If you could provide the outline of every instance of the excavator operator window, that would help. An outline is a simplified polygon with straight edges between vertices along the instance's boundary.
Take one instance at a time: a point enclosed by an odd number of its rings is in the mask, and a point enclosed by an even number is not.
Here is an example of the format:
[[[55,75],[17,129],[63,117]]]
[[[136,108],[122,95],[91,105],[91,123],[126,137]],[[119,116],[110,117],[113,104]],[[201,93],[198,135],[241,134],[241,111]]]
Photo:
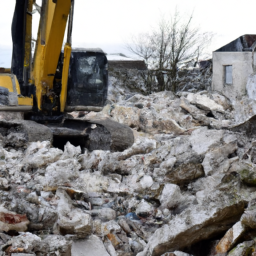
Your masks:
[[[70,106],[104,106],[107,98],[108,81],[107,78],[107,60],[105,54],[102,52],[90,52],[82,49],[76,50],[76,49],[71,53],[70,68],[68,84],[67,105]]]

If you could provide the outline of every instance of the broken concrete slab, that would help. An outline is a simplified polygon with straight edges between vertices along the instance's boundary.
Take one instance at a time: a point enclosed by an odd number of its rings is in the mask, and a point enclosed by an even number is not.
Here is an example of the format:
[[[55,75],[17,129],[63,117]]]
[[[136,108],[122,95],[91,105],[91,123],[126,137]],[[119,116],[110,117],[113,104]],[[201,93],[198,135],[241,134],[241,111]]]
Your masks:
[[[78,208],[76,208],[72,205],[72,201],[67,193],[64,188],[59,188],[56,192],[56,194],[59,198],[59,200],[57,208],[58,215],[57,226],[58,232],[63,235],[70,234],[76,234],[78,237],[82,238],[87,236],[91,234],[92,232],[92,219],[90,215],[91,214],[86,213],[82,210]]]
[[[202,128],[200,128],[193,131],[189,139],[190,142],[192,146],[192,149],[198,154],[205,154],[210,148],[218,146],[220,144],[222,137],[223,139],[224,131],[222,130],[208,130],[207,126]]]
[[[205,174],[202,164],[198,163],[190,163],[186,164],[182,164],[172,170],[168,172],[167,172],[166,176],[169,181],[169,182],[180,185],[183,184],[189,183],[194,180],[204,176]]]
[[[215,172],[218,172],[219,170],[223,165],[226,160],[229,156],[230,155],[236,152],[237,148],[237,144],[236,141],[234,142],[232,142],[219,147],[206,153],[205,157],[202,164],[204,171],[206,175],[211,175]]]
[[[154,182],[151,176],[147,175],[145,175],[140,181],[140,183],[143,189],[150,188],[152,186]]]
[[[137,205],[136,210],[136,214],[139,215],[150,215],[152,213],[153,209],[154,209],[152,205],[147,202],[144,199]]]
[[[252,254],[255,250],[255,242],[253,241],[248,241],[241,243],[237,245],[234,249],[229,252],[227,256],[241,256],[252,255]]]
[[[103,221],[107,221],[114,220],[116,218],[116,214],[115,210],[114,210],[110,208],[104,208],[100,209],[94,209],[90,211],[91,215],[96,217],[102,220]]]
[[[256,209],[247,209],[244,213],[241,218],[241,222],[243,226],[251,229],[255,229],[256,227]]]
[[[183,134],[186,130],[181,127],[175,120],[168,118],[170,119],[160,120],[155,120],[152,125],[156,131],[155,132],[155,133],[159,132],[158,133],[162,132],[165,133],[171,133],[176,135]]]
[[[149,152],[156,148],[156,142],[155,140],[143,137],[137,137],[134,144],[128,149],[119,154],[118,155],[118,160],[125,160],[129,158],[134,155],[150,153]]]
[[[7,232],[13,230],[11,231],[23,232],[27,230],[27,227],[29,223],[29,220],[28,220],[26,215],[17,214],[17,213],[9,211],[3,207],[1,205],[0,210],[0,230],[3,231]]]
[[[174,184],[168,183],[170,184],[166,183],[164,187],[161,194],[159,199],[161,203],[161,207],[164,208],[173,208],[177,206],[182,198],[182,195],[179,186]]]
[[[68,141],[64,147],[64,152],[60,159],[63,160],[70,158],[74,158],[78,157],[81,153],[81,147],[79,146],[76,147],[74,146]]]
[[[58,161],[51,164],[46,168],[45,174],[45,178],[42,185],[44,185],[45,189],[48,190],[55,190],[60,186],[66,186],[79,177],[79,171],[81,167],[81,166],[76,159],[66,159],[64,160],[58,160]]]
[[[52,148],[50,141],[36,141],[38,142],[33,142],[29,144],[25,152],[25,155],[23,161],[25,168],[38,168],[43,167],[59,160],[63,153],[63,151],[59,149],[55,148]]]
[[[110,256],[118,256],[114,247],[110,240],[109,241],[108,237],[105,237],[104,241],[104,245],[106,249]]]
[[[72,246],[71,252],[71,256],[110,256],[108,252],[106,250],[103,243],[97,236],[93,235],[92,235],[86,239],[74,240]]]
[[[230,128],[231,131],[236,132],[242,133],[246,135],[246,136],[255,137],[256,121],[256,117],[255,115],[246,120],[244,122],[231,127]]]
[[[219,253],[227,253],[230,249],[234,247],[238,240],[244,233],[246,229],[245,228],[242,224],[241,221],[239,221],[230,229],[228,230],[224,236],[217,245],[216,248],[216,252]]]
[[[155,256],[159,256],[167,251],[174,251],[193,244],[200,240],[208,238],[215,234],[226,230],[227,227],[231,225],[235,219],[238,220],[243,212],[245,205],[241,199],[236,199],[233,195],[229,195],[234,199],[231,199],[219,193],[215,193],[214,198],[216,199],[211,203],[204,202],[204,205],[195,206],[170,221],[168,225],[165,225],[157,230],[149,239],[146,249],[137,256],[145,256],[150,255]]]
[[[195,105],[204,110],[209,110],[213,111],[224,112],[224,108],[220,105],[215,102],[214,100],[210,99],[207,95],[198,93],[194,94],[193,93],[189,93],[187,96],[187,99],[190,103]]]
[[[34,253],[36,248],[40,245],[41,241],[41,238],[31,233],[27,232],[25,233],[21,233],[20,235],[12,237],[5,245],[2,249],[5,249],[5,252],[10,253],[22,253],[27,254],[25,253],[32,254]]]
[[[61,256],[71,256],[71,251],[72,241],[70,241],[65,237],[58,235],[48,235],[47,237],[43,239],[39,245],[37,247],[35,251],[36,253],[40,252],[40,253],[45,255],[49,255],[53,254]]]
[[[223,95],[222,96],[219,92],[215,92],[210,95],[211,97],[215,102],[223,107],[225,111],[228,110],[232,110],[233,107],[232,106],[231,102],[228,98]]]

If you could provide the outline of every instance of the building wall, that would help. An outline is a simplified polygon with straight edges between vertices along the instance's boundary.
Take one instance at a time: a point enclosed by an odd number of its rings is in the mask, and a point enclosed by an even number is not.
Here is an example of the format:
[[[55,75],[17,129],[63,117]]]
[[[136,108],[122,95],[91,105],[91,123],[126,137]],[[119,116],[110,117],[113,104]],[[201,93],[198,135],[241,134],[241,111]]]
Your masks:
[[[248,77],[252,74],[255,68],[254,67],[256,62],[256,58],[253,58],[253,53],[255,56],[255,53],[249,52],[213,52],[213,70],[212,85],[212,89],[222,92],[225,95],[230,98],[240,97],[246,94],[246,85]],[[225,84],[225,65],[232,65],[232,81],[233,79],[232,85]]]
[[[147,70],[147,67],[144,61],[139,60],[139,61],[134,60],[130,61],[118,60],[108,60],[108,66],[109,70],[114,69],[121,69],[119,68],[126,69],[130,69],[143,70]]]

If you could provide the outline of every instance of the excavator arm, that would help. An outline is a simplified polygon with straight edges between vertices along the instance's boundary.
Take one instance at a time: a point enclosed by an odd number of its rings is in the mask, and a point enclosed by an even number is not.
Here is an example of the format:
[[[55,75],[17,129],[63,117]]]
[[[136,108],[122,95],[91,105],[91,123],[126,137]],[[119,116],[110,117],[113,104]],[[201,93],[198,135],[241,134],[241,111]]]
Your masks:
[[[56,99],[53,88],[54,79],[62,47],[67,22],[69,17],[70,21],[68,26],[72,26],[73,15],[68,15],[73,13],[74,1],[68,0],[59,0],[55,3],[51,0],[44,0],[43,3],[41,13],[41,22],[38,37],[34,59],[32,76],[32,80],[36,87],[36,92],[37,106],[39,110],[46,110]],[[64,112],[64,109],[67,91],[67,84],[69,63],[71,51],[71,40],[65,44],[63,70],[62,74],[61,105],[61,112]],[[68,37],[71,38],[71,33]]]

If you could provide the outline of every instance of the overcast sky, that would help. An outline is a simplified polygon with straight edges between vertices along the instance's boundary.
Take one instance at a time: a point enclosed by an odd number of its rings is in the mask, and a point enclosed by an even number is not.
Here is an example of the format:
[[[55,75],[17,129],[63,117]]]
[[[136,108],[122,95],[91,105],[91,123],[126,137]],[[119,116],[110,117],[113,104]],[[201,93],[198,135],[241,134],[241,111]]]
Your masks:
[[[250,0],[245,1],[237,0],[92,0],[75,0],[75,13],[73,35],[73,47],[101,47],[105,52],[110,53],[122,52],[129,55],[124,45],[128,41],[132,34],[136,34],[150,30],[162,16],[168,17],[173,11],[177,7],[181,13],[188,15],[194,12],[194,25],[200,25],[202,31],[210,31],[216,34],[215,38],[209,50],[210,52],[215,50],[243,34],[256,34],[256,28],[254,21],[256,6],[256,0]],[[12,44],[11,35],[11,23],[16,0],[0,1],[5,3],[0,7],[0,30],[1,34],[0,47],[0,66],[10,66]],[[36,0],[39,5],[42,0]],[[33,15],[37,19],[38,15]]]

